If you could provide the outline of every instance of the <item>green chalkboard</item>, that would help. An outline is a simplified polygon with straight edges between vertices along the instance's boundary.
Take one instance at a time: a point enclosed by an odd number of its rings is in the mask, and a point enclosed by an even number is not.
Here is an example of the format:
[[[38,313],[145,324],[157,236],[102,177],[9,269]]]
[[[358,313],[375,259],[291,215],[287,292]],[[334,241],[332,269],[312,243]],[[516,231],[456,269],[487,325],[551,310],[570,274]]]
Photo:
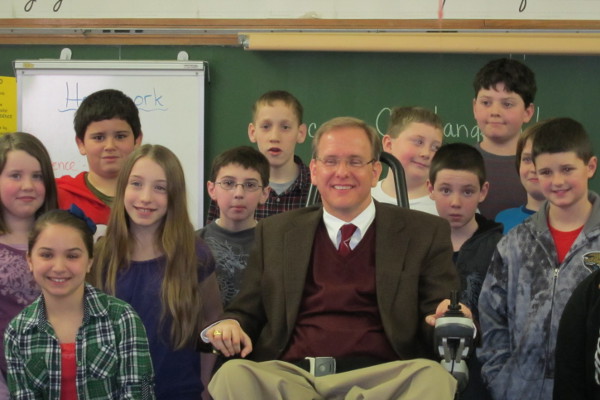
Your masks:
[[[206,121],[205,134],[207,163],[220,152],[230,147],[248,143],[247,130],[252,102],[263,92],[273,89],[287,89],[299,98],[305,109],[305,121],[309,126],[309,132],[314,132],[321,123],[335,116],[349,115],[364,119],[384,131],[387,125],[387,108],[398,105],[419,105],[436,110],[446,123],[445,132],[446,140],[476,143],[479,139],[479,133],[472,115],[473,90],[471,84],[474,75],[481,66],[491,59],[509,55],[369,53],[265,52],[251,52],[236,48],[192,46],[70,46],[74,59],[175,59],[180,50],[187,51],[191,59],[208,61],[210,70],[210,81],[206,90]],[[558,116],[569,116],[582,122],[595,141],[596,152],[600,152],[600,120],[597,115],[600,104],[600,56],[548,56],[519,54],[511,56],[523,61],[535,71],[538,85],[535,120]],[[58,58],[61,46],[0,46],[0,75],[14,75],[11,62],[16,59]],[[310,157],[310,139],[298,147],[298,154],[307,162]],[[600,192],[600,179],[596,177],[591,184],[592,189]]]

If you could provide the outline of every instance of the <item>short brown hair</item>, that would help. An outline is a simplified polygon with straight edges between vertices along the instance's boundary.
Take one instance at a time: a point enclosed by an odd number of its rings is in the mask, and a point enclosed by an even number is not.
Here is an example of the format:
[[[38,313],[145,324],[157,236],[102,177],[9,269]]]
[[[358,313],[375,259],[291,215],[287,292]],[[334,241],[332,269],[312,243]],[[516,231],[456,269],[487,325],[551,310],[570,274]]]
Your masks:
[[[339,128],[348,127],[355,127],[363,130],[367,136],[371,144],[372,152],[372,158],[378,161],[381,155],[382,147],[379,136],[375,129],[362,120],[352,117],[336,117],[322,124],[315,134],[312,143],[312,158],[317,158],[317,150],[320,139],[325,133]]]
[[[423,107],[411,106],[405,107],[394,107],[392,110],[388,127],[386,134],[393,138],[395,138],[408,127],[411,123],[421,123],[429,125],[441,131],[443,130],[442,121],[440,117],[432,111]]]
[[[265,186],[269,185],[270,165],[268,160],[264,155],[254,148],[247,146],[240,146],[225,151],[217,156],[213,161],[210,177],[210,181],[215,182],[220,170],[224,167],[233,164],[239,165],[246,169],[251,169],[257,171],[261,179],[261,184]]]
[[[74,122],[74,127],[77,137],[83,142],[85,137],[85,133],[88,127],[91,123],[115,118],[120,119],[128,123],[132,130],[135,141],[141,135],[141,123],[139,117],[139,111],[133,100],[122,92],[114,89],[105,89],[93,93],[85,98],[75,113]]]
[[[303,118],[303,107],[297,98],[290,93],[286,91],[282,90],[274,90],[265,93],[258,98],[254,104],[252,108],[252,121],[255,121],[257,112],[260,106],[264,104],[271,105],[276,101],[280,101],[290,108],[296,116],[298,120],[298,125],[302,124]]]
[[[507,91],[517,93],[523,100],[526,108],[533,103],[537,90],[534,72],[528,66],[514,59],[500,58],[489,62],[479,70],[474,79],[473,86],[476,98],[481,89],[486,89],[495,88],[498,83],[503,83]]]
[[[532,157],[535,165],[535,159],[541,154],[550,153],[575,152],[578,158],[587,164],[594,155],[591,139],[582,124],[575,120],[567,117],[560,117],[543,121],[538,128],[538,132],[534,139],[532,147]]]
[[[445,169],[471,172],[477,176],[481,188],[486,181],[486,171],[483,156],[476,148],[469,144],[461,142],[456,142],[444,145],[436,152],[431,162],[429,174],[429,180],[432,185],[435,184],[438,172]]]

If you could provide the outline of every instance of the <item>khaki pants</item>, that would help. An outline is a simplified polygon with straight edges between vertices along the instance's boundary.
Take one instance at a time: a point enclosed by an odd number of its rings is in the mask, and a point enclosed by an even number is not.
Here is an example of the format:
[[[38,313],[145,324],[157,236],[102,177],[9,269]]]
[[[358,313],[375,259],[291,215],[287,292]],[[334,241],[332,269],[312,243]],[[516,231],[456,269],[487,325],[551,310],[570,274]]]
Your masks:
[[[209,385],[209,391],[215,400],[269,400],[280,399],[290,400],[331,399],[382,400],[390,399],[413,400],[453,400],[456,389],[456,380],[438,363],[424,359],[391,362],[347,372],[319,377],[315,377],[306,371],[290,363],[279,361],[256,362],[240,359],[235,359],[225,363],[214,376]]]

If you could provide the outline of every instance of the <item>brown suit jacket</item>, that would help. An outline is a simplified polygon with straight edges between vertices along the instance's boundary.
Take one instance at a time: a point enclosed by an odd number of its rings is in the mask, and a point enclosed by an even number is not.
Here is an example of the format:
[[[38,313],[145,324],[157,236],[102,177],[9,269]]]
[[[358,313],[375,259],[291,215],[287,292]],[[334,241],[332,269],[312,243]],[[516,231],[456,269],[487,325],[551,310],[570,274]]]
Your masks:
[[[449,224],[439,217],[390,205],[376,202],[375,232],[376,238],[376,280],[377,300],[385,332],[400,360],[433,356],[433,329],[424,322],[425,316],[434,313],[440,301],[450,296],[450,291],[459,288],[458,274],[453,264]],[[256,246],[250,256],[241,291],[227,309],[223,317],[236,319],[253,341],[254,349],[249,358],[259,361],[278,359],[289,342],[298,313],[311,256],[315,232],[322,219],[322,208],[316,206],[291,211],[261,220],[256,231]]]

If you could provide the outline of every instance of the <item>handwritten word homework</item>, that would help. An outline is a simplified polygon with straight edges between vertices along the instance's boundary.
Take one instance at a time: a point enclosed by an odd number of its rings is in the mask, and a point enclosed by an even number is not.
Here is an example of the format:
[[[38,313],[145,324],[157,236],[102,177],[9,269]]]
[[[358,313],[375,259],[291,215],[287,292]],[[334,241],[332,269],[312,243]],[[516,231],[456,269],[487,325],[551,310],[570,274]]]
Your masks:
[[[165,101],[162,94],[158,94],[156,88],[152,88],[151,92],[144,94],[129,95],[130,96],[140,111],[150,112],[159,111],[167,111],[168,107],[165,105]],[[64,107],[58,108],[59,113],[65,112],[76,111],[86,96],[80,95],[79,85],[78,81],[74,84],[67,82],[65,84],[66,90],[64,100]]]

